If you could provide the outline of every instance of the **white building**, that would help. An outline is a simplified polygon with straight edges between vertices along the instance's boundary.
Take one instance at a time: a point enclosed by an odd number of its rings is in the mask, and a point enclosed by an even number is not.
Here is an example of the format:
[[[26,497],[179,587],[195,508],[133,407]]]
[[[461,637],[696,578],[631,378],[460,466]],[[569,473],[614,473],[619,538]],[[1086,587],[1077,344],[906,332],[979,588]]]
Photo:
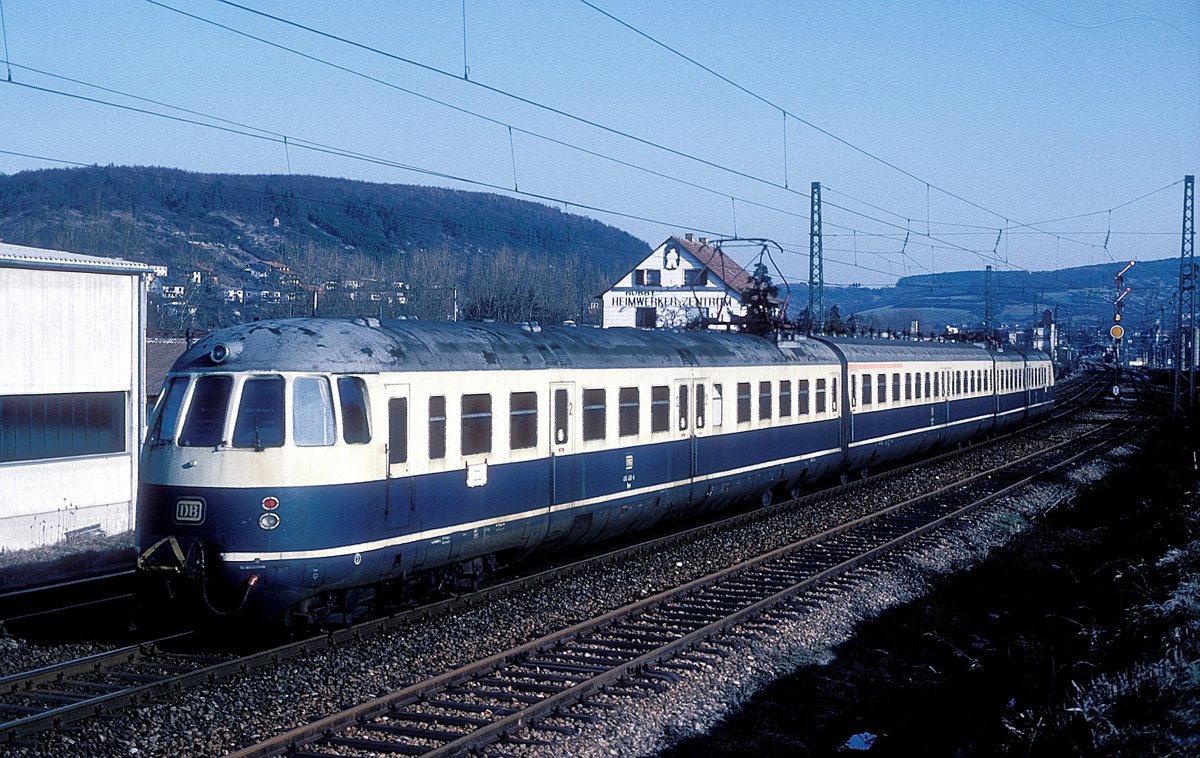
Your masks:
[[[0,375],[0,551],[20,550],[56,543],[80,533],[120,533],[132,530],[138,475],[138,453],[144,429],[146,289],[154,268],[137,263],[0,243],[0,341],[7,353]]]
[[[602,323],[604,327],[681,327],[701,316],[725,322],[733,316],[745,316],[745,308],[741,304],[741,293],[749,284],[750,276],[740,265],[717,247],[708,244],[706,238],[694,239],[691,233],[682,238],[670,237],[601,296],[603,307]]]

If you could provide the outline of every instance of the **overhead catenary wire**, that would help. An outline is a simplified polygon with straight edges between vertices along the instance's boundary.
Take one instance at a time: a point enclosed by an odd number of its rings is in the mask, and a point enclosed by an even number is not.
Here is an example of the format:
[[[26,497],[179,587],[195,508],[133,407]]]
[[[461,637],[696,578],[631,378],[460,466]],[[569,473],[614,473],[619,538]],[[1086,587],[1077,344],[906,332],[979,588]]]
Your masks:
[[[790,116],[801,123],[861,154],[884,165],[913,180],[923,184],[959,201],[1002,219],[1006,216],[927,180],[864,148],[800,116],[781,105],[757,93],[671,46],[654,36],[602,9],[588,0],[579,0],[579,2],[656,45],[689,62],[740,91],[768,106]],[[226,3],[230,0],[219,0]]]
[[[755,182],[807,198],[807,194],[789,188],[776,182],[716,162],[633,134],[496,87],[473,80],[468,83],[488,91],[633,141]],[[220,3],[324,38],[444,76],[458,78],[445,70],[426,64],[273,14],[262,11],[228,0],[215,0]],[[261,41],[262,39],[195,14],[185,12],[157,0],[144,0],[151,4],[212,25]],[[961,251],[970,253],[984,259],[985,253],[960,246]],[[841,208],[848,212],[870,218],[849,208]],[[312,60],[324,60],[306,54]],[[787,115],[786,109],[779,108]],[[275,43],[267,43],[281,48]],[[940,191],[946,192],[931,184]],[[883,223],[878,219],[871,219]]]
[[[442,177],[452,181],[460,181],[470,183],[487,188],[495,189],[494,185],[478,182],[465,177],[455,176],[418,167],[405,165],[392,161],[388,161],[379,165],[387,165],[401,168],[405,170],[409,170],[427,173],[429,175]],[[736,219],[736,204],[740,202],[757,205],[757,206],[770,209],[782,213],[787,213],[790,215],[801,218],[806,218],[806,216],[790,211],[778,208],[774,208],[764,203],[762,203],[743,197],[736,197],[720,191],[716,191],[716,194],[720,194],[731,197],[731,199]],[[601,213],[608,213],[613,215],[642,220],[648,220],[654,223],[663,223],[658,221],[649,219],[633,214],[624,214],[620,212],[602,208],[597,208],[576,203],[574,201],[562,200],[555,197],[555,202],[569,203],[573,204],[582,209],[590,210],[594,210]],[[363,154],[341,148],[334,148],[331,146],[324,146],[332,150],[331,154],[354,158],[362,159]],[[881,223],[887,223],[882,220],[870,217],[855,210],[836,205],[828,204],[832,207],[839,208],[860,217]],[[947,245],[944,249],[958,250],[971,253],[980,256],[986,256],[986,254],[963,246],[951,245]],[[652,173],[676,181],[677,179],[651,170],[645,167],[630,163],[625,163],[627,166]],[[927,204],[926,214],[927,218],[926,238],[933,239],[929,225],[929,209]],[[286,153],[288,149],[288,138],[284,135],[278,135],[283,141]],[[786,134],[787,128],[786,121],[787,111],[781,111],[784,115],[784,135],[786,140]],[[542,196],[532,193],[521,192],[520,194],[530,197],[537,198]],[[465,56],[465,3],[464,6],[464,63],[466,59]],[[526,131],[508,124],[511,135],[511,130],[515,129],[524,133]],[[710,191],[715,191],[710,188],[704,187],[701,185],[693,184],[693,186]],[[245,9],[244,6],[240,6],[235,3],[226,2],[225,4]],[[784,185],[783,189],[787,190],[787,178],[785,169]],[[852,230],[852,227],[838,225],[838,228]],[[766,182],[769,186],[778,187],[776,183]],[[803,193],[792,191],[795,194],[808,197]],[[161,3],[153,3],[158,6],[169,8]],[[578,146],[568,145],[574,149],[580,149]],[[514,186],[516,186],[515,175],[515,164],[514,167]],[[405,61],[417,65],[422,65],[411,61]],[[900,228],[898,225],[892,224],[893,228]],[[540,138],[544,138],[544,135],[534,135]],[[312,145],[316,146],[321,144],[313,142]],[[246,9],[252,12],[258,12],[251,9]],[[350,70],[343,67],[338,67],[344,70]],[[512,148],[511,139],[510,141],[510,151]],[[206,118],[216,118],[207,115]],[[177,9],[170,9],[180,13]],[[693,226],[689,224],[685,228]],[[290,154],[288,160],[290,165]],[[246,127],[253,129],[256,127]],[[514,155],[514,165],[515,163],[515,153]],[[927,197],[928,195],[928,185],[927,187]],[[986,259],[986,257],[981,257],[981,259]],[[1047,233],[1045,232],[1036,232],[1039,233]],[[335,66],[338,64],[330,64]],[[307,149],[315,149],[311,147]],[[610,159],[606,155],[606,159]],[[931,249],[935,246],[931,245]],[[296,53],[303,55],[303,53]],[[746,176],[746,174],[741,175]]]

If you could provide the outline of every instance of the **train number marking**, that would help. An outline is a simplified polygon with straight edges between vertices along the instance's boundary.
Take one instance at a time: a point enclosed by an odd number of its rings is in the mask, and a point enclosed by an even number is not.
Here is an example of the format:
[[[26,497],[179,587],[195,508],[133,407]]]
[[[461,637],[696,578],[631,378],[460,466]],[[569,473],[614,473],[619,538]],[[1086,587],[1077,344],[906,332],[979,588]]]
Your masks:
[[[203,523],[205,515],[205,502],[201,499],[180,499],[176,501],[174,519],[176,523],[183,524],[199,524]]]

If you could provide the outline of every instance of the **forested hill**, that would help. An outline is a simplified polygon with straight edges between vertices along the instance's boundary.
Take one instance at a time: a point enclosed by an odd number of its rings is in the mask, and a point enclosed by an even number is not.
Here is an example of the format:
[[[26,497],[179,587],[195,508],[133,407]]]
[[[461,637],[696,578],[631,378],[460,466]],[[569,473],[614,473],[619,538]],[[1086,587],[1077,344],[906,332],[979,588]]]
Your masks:
[[[531,286],[539,282],[547,289],[532,296],[557,299],[543,304],[544,317],[567,316],[649,252],[648,244],[616,228],[548,206],[498,195],[410,185],[382,184],[311,176],[203,174],[160,168],[110,166],[32,171],[0,176],[0,237],[3,241],[164,264],[174,272],[197,268],[208,270],[223,285],[244,283],[248,267],[257,262],[278,262],[290,267],[302,281],[316,285],[347,278],[402,281],[414,288],[460,287],[464,296],[474,283],[515,276],[512,272],[494,270],[497,265],[518,269]],[[509,319],[511,314],[480,314]]]

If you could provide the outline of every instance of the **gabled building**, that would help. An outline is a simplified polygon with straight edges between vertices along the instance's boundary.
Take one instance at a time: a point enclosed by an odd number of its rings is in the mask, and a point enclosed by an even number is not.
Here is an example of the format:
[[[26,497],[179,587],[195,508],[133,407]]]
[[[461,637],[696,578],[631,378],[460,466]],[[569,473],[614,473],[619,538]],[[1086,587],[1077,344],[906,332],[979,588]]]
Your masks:
[[[673,235],[601,295],[603,307],[602,323],[603,327],[681,327],[701,316],[728,323],[731,317],[746,315],[740,294],[750,284],[750,275],[735,261],[703,237],[696,239],[689,232],[682,239]]]

